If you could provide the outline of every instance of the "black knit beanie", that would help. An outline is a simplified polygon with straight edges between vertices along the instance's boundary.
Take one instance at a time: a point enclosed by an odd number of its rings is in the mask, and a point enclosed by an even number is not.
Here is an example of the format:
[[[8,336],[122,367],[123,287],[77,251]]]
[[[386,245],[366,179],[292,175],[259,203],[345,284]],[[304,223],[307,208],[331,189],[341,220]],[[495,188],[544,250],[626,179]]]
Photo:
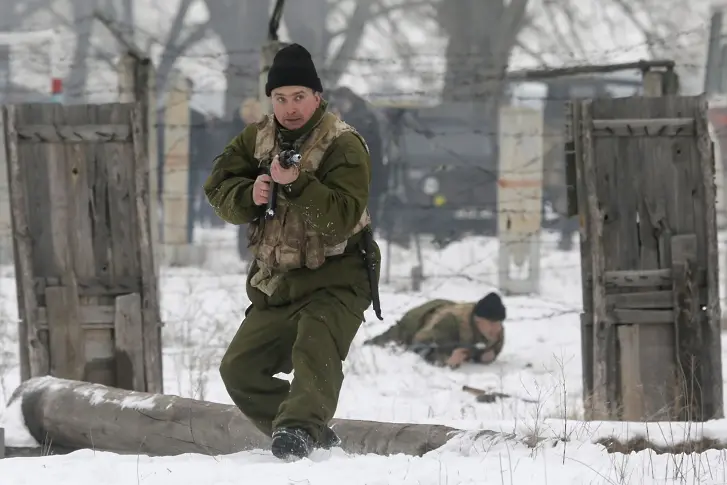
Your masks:
[[[500,297],[495,293],[490,293],[484,297],[484,298],[477,302],[472,313],[478,317],[487,319],[491,321],[498,321],[503,322],[506,318],[506,309]]]
[[[270,97],[272,90],[284,86],[300,86],[307,87],[317,92],[323,92],[323,87],[310,54],[307,49],[298,44],[291,44],[281,49],[276,53],[271,67],[268,73],[268,77],[266,85],[266,96]]]

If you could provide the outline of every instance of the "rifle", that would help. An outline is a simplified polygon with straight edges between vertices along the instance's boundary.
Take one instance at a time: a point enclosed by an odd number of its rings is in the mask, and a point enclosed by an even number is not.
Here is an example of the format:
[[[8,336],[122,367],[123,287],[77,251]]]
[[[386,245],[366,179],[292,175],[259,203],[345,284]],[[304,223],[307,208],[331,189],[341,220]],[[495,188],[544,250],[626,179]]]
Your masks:
[[[280,152],[278,156],[279,162],[282,168],[287,169],[299,164],[302,158],[295,150],[285,150]],[[270,185],[270,192],[265,215],[265,217],[268,221],[274,217],[277,203],[277,183],[271,180]],[[268,174],[270,174],[270,169],[272,163],[268,169]]]
[[[510,394],[493,391],[489,391],[464,385],[462,390],[475,396],[477,402],[486,403],[494,403],[497,399],[512,398],[517,399],[530,404],[537,404],[536,400],[510,395]]]
[[[407,349],[416,353],[429,362],[434,361],[433,354],[439,351],[450,355],[455,349],[462,348],[467,349],[470,354],[470,360],[475,361],[479,361],[482,355],[494,348],[497,343],[487,343],[479,342],[472,344],[466,344],[459,342],[449,342],[445,343],[431,342],[423,342],[410,345]],[[460,366],[450,366],[455,369]]]

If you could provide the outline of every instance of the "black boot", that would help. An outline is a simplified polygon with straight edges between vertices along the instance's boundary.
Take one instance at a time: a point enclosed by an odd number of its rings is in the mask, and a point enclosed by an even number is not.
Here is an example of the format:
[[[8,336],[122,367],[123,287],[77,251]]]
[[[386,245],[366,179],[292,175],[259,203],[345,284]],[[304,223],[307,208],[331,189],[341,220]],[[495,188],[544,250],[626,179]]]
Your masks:
[[[271,448],[273,455],[280,459],[285,459],[291,456],[299,458],[304,458],[308,456],[314,447],[314,441],[310,434],[304,430],[299,428],[281,428],[274,431],[272,435],[272,444]]]
[[[341,446],[341,441],[339,437],[331,427],[325,426],[322,431],[320,440],[318,443],[318,447],[324,449],[329,450],[332,448]]]

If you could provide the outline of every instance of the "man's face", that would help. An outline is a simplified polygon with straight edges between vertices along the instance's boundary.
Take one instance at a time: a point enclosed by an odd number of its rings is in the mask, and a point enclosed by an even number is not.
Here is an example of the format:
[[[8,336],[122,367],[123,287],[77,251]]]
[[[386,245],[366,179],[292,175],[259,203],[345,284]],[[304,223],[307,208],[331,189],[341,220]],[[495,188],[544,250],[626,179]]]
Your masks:
[[[502,322],[498,321],[492,321],[488,319],[479,317],[474,317],[475,323],[477,327],[480,332],[489,342],[493,342],[498,341],[501,337],[503,331],[503,327]]]
[[[311,118],[320,104],[321,100],[320,96],[316,94],[309,88],[298,86],[284,86],[276,89],[272,91],[271,96],[272,105],[274,114],[279,123],[286,129],[293,130],[303,127]]]

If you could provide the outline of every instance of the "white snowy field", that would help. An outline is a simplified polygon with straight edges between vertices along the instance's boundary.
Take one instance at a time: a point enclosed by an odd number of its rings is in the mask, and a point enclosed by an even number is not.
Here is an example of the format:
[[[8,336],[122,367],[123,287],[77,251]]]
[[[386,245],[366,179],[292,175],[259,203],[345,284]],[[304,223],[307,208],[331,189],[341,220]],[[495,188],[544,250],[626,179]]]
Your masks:
[[[581,310],[580,265],[577,248],[569,253],[555,251],[556,237],[545,233],[542,244],[542,288],[539,297],[505,298],[509,314],[505,349],[493,366],[467,366],[455,371],[431,367],[414,356],[385,349],[362,347],[363,340],[393,324],[406,310],[432,297],[475,300],[497,287],[497,241],[474,237],[440,251],[424,248],[424,272],[428,277],[420,293],[409,292],[407,277],[415,252],[394,248],[391,258],[391,281],[380,288],[385,322],[378,322],[371,309],[345,364],[346,377],[336,417],[401,422],[438,423],[469,431],[487,429],[504,432],[498,438],[477,438],[472,432],[453,438],[446,446],[422,456],[351,456],[339,450],[331,452],[316,451],[310,459],[281,464],[267,449],[222,456],[190,455],[162,458],[126,456],[88,450],[65,455],[0,460],[0,485],[105,483],[112,484],[300,484],[551,484],[727,484],[727,452],[715,450],[699,454],[659,455],[650,451],[629,454],[609,453],[596,440],[616,433],[622,438],[646,433],[667,445],[691,435],[727,438],[727,422],[682,425],[666,423],[650,424],[582,423],[580,341],[578,315]],[[221,356],[238,325],[247,302],[244,286],[245,269],[233,252],[233,229],[203,232],[201,240],[209,247],[209,260],[203,269],[164,268],[160,285],[164,320],[165,393],[225,403],[230,402],[216,370]],[[0,409],[18,383],[14,321],[16,317],[14,278],[8,267],[0,275]],[[36,445],[24,429],[16,409],[7,409],[0,420],[9,446]],[[510,394],[515,397],[484,405],[462,390],[463,385]]]

